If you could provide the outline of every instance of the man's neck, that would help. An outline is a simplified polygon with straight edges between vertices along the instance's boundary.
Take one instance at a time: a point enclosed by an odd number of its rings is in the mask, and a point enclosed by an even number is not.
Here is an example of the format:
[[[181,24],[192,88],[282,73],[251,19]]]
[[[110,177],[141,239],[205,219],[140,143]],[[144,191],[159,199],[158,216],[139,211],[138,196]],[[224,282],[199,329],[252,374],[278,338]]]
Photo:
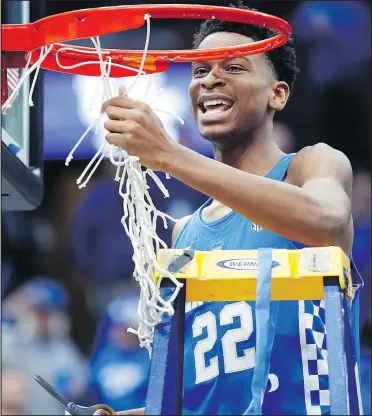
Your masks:
[[[233,149],[225,150],[219,150],[218,148],[214,148],[214,159],[220,162],[255,175],[264,176],[280,161],[284,154],[279,148],[272,137],[272,131],[262,132],[261,138],[257,134],[253,137],[246,141],[240,146]]]

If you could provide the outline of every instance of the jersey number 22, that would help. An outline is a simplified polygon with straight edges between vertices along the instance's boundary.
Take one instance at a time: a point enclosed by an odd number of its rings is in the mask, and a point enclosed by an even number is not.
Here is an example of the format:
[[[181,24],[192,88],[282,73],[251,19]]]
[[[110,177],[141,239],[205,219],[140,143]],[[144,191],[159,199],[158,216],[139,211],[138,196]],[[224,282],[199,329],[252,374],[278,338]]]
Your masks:
[[[248,340],[253,331],[253,319],[251,306],[245,302],[237,302],[224,306],[219,315],[219,322],[220,326],[232,324],[234,317],[239,317],[241,324],[240,328],[229,329],[221,339],[223,355],[222,359],[225,373],[231,373],[243,371],[255,367],[255,347],[244,349],[244,356],[238,357],[236,343]],[[209,365],[206,365],[205,354],[211,350],[217,341],[217,316],[210,311],[202,315],[196,317],[193,323],[192,328],[194,338],[201,335],[204,327],[207,331],[207,337],[197,342],[194,352],[196,379],[195,383],[198,384],[209,380],[219,375],[219,357],[215,356],[209,360]]]

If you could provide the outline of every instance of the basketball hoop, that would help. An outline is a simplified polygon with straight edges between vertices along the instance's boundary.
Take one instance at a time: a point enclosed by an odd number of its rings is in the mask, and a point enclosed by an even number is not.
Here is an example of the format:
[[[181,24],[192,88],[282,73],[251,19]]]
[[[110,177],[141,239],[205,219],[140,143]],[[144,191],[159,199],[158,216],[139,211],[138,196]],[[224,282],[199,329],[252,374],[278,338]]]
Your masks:
[[[145,22],[145,15],[150,15],[152,19],[166,18],[193,19],[213,19],[225,21],[230,21],[267,27],[278,34],[270,38],[252,43],[235,46],[205,50],[174,50],[148,51],[145,62],[146,73],[152,73],[166,71],[170,62],[188,62],[221,59],[261,53],[280,47],[286,42],[291,34],[291,25],[280,18],[256,11],[235,8],[203,5],[188,5],[167,4],[159,5],[117,6],[72,11],[46,17],[32,23],[19,25],[2,25],[2,50],[5,54],[9,51],[21,53],[17,56],[24,56],[24,67],[27,60],[27,54],[48,45],[54,45],[47,57],[41,64],[42,68],[56,71],[87,75],[100,76],[98,65],[83,66],[71,71],[61,68],[56,61],[57,54],[70,65],[74,65],[90,60],[98,60],[95,48],[79,47],[59,43],[84,38],[94,37],[137,28],[143,26]],[[119,64],[138,69],[144,51],[106,49],[101,51],[105,56],[110,55],[113,64]],[[123,77],[134,74],[114,66],[110,77]],[[34,53],[31,61],[32,65],[36,62],[40,55]]]
[[[35,71],[29,97],[29,105],[33,105],[32,94],[40,68],[67,73],[100,77],[103,85],[102,102],[113,97],[109,78],[137,76],[126,92],[127,96],[140,76],[167,71],[170,62],[190,62],[233,58],[267,52],[285,44],[291,34],[291,25],[282,19],[260,12],[230,7],[166,4],[160,5],[120,6],[78,10],[46,17],[35,22],[21,25],[14,24],[2,26],[2,114],[11,107],[24,80]],[[123,211],[122,224],[133,245],[134,277],[142,288],[138,311],[141,322],[137,331],[130,330],[138,335],[141,346],[145,346],[150,352],[155,326],[160,322],[163,313],[174,314],[172,304],[183,284],[157,262],[156,254],[160,247],[168,248],[156,233],[156,219],[161,218],[167,229],[167,219],[177,221],[156,209],[148,191],[147,178],[151,177],[165,197],[169,196],[167,189],[151,169],[142,170],[139,158],[129,155],[125,150],[105,143],[100,148],[77,180],[78,188],[84,188],[106,155],[117,168],[115,179],[119,184],[119,193],[123,200]],[[241,45],[221,48],[199,50],[148,50],[150,35],[150,20],[155,18],[203,19],[213,19],[267,27],[277,34],[267,39]],[[146,43],[143,51],[131,50],[101,49],[99,36],[142,27],[146,21],[147,27]],[[165,300],[159,296],[161,277],[155,285],[152,278],[155,269],[163,276],[172,280],[176,288],[172,298]],[[7,68],[25,68],[18,85],[9,97],[6,79]],[[80,138],[66,159],[67,166],[73,158],[73,153],[90,131],[98,126],[104,116],[101,112]],[[62,43],[83,38],[90,38],[95,47],[91,48]],[[149,104],[153,111],[161,111],[174,116],[182,123],[182,119],[172,113],[151,107],[161,92]],[[147,100],[148,84],[143,101]]]

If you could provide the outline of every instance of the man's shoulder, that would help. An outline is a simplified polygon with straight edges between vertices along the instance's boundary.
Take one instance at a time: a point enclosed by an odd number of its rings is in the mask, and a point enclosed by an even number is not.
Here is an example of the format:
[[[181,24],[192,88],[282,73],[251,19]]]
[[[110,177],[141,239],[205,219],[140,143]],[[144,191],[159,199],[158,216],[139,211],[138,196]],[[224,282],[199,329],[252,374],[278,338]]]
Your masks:
[[[321,142],[310,146],[307,146],[298,151],[291,162],[288,171],[288,176],[291,181],[296,183],[301,181],[304,176],[309,176],[310,172],[317,172],[320,176],[323,174],[327,176],[330,174],[339,178],[341,182],[346,182],[352,178],[352,170],[350,161],[344,153],[332,147],[325,143]]]
[[[191,217],[193,215],[188,215],[178,220],[173,229],[172,234],[172,244],[173,246],[175,242],[177,238],[177,237],[181,230],[186,224]]]
[[[346,158],[345,154],[339,150],[334,148],[331,146],[323,142],[320,142],[313,145],[307,146],[298,151],[294,159],[300,157],[309,157],[319,155],[324,155],[330,157],[342,157],[342,156]]]

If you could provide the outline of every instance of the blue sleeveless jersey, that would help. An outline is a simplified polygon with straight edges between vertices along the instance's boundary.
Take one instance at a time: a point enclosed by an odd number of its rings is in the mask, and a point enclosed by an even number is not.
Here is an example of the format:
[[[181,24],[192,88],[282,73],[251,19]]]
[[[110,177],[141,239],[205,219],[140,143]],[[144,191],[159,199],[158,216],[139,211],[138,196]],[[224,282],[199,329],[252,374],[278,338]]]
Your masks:
[[[190,415],[212,414],[219,415],[243,414],[247,409],[252,399],[251,386],[255,360],[256,331],[255,324],[255,302],[190,302],[186,302],[183,414]],[[271,356],[269,380],[263,402],[263,414],[309,414],[313,415],[330,414],[330,404],[325,326],[323,301],[279,301],[278,325]],[[202,209],[211,203],[211,198],[195,212],[180,232],[173,248],[190,248],[203,251],[218,249],[227,250],[247,250],[268,247],[276,249],[298,249],[304,246],[266,230],[233,211],[217,221],[207,222],[202,219]],[[294,153],[283,157],[266,177],[283,182]]]

